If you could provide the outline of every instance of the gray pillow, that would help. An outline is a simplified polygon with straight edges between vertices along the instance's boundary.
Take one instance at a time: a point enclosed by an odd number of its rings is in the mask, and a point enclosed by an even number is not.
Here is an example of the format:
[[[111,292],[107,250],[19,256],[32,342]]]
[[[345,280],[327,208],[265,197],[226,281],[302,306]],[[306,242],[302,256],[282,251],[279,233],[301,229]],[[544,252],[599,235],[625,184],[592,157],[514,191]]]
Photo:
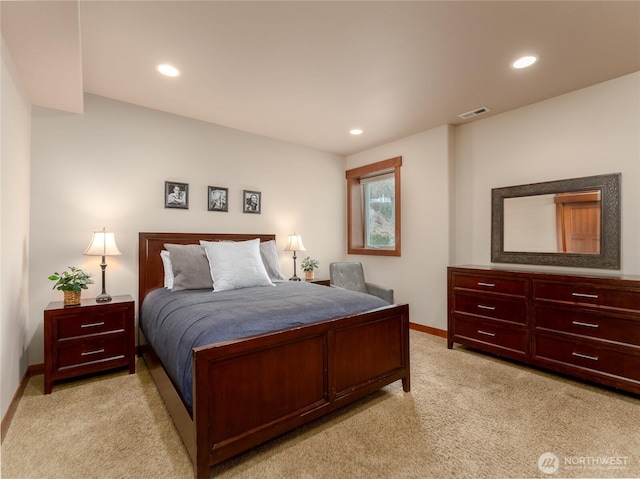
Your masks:
[[[273,240],[260,243],[260,254],[267,273],[272,282],[279,281],[287,281],[281,271],[276,246],[276,242]]]
[[[213,289],[213,283],[210,271],[209,263],[203,247],[199,245],[164,244],[165,248],[168,252],[169,250],[174,279],[172,291],[177,291],[195,289]]]

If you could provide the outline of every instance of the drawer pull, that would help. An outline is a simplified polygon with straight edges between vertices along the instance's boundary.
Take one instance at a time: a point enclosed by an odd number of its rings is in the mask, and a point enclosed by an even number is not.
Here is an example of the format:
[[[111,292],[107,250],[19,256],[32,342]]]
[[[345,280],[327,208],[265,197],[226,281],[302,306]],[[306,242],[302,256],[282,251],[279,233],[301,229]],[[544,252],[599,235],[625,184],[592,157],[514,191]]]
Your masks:
[[[495,287],[495,284],[492,283],[478,282],[478,286],[491,287]]]
[[[476,306],[480,309],[489,310],[489,311],[493,311],[497,308],[490,306],[488,306],[479,304]]]
[[[600,326],[597,324],[588,323],[577,321],[572,321],[572,324],[580,326],[583,326],[593,328],[597,328]]]
[[[84,324],[81,325],[81,328],[86,328],[102,326],[105,324],[103,320],[102,322],[100,322]]]
[[[572,355],[576,357],[587,359],[595,361],[598,361],[598,357],[596,356],[592,356],[579,353],[575,352],[573,352]]]
[[[577,293],[573,292],[571,296],[583,298],[598,299],[598,295],[588,294],[581,293]]]
[[[478,330],[478,333],[484,335],[492,337],[494,337],[497,335],[494,333],[488,332],[480,330]]]
[[[97,354],[104,353],[104,348],[100,349],[91,351],[83,352],[82,351],[81,356],[87,356]]]

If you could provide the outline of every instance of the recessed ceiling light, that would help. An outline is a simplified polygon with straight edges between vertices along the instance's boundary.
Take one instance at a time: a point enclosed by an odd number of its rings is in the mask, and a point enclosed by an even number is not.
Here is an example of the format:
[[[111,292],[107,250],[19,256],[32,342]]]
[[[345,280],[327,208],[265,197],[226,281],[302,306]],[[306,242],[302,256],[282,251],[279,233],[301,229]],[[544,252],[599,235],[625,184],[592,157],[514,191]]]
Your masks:
[[[350,134],[353,135],[359,135],[363,133],[363,130],[359,129],[352,129],[351,131],[350,129]]]
[[[537,62],[538,58],[535,56],[523,56],[517,60],[512,63],[512,67],[516,69],[519,69],[526,68],[532,65]]]
[[[176,77],[180,75],[180,71],[176,68],[173,66],[169,64],[161,64],[156,67],[157,71],[163,75],[171,77]]]

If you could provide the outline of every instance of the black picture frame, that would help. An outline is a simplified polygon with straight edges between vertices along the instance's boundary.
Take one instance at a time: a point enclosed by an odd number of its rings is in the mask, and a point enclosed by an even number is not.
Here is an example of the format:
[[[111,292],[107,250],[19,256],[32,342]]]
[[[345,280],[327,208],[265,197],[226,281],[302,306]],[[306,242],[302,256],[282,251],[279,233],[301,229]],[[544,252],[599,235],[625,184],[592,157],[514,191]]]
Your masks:
[[[261,192],[248,190],[243,190],[243,212],[253,214],[261,214]]]
[[[207,203],[208,211],[228,212],[228,188],[213,186],[208,186]]]
[[[187,183],[183,183],[170,181],[165,181],[164,193],[165,203],[165,208],[189,209],[189,186]]]

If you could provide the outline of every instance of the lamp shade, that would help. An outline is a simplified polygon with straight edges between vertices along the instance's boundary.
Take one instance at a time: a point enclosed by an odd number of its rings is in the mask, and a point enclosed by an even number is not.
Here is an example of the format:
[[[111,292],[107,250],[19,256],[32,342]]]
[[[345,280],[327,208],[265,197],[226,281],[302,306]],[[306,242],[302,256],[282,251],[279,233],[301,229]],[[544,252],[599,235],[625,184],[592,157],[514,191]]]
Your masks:
[[[104,256],[121,255],[121,252],[119,251],[115,241],[115,236],[113,232],[107,232],[103,227],[103,231],[95,231],[88,247],[84,253],[84,255],[99,256]]]
[[[285,248],[285,251],[306,251],[306,250],[303,244],[300,236],[294,233],[293,235],[289,235],[288,240],[288,242]]]

